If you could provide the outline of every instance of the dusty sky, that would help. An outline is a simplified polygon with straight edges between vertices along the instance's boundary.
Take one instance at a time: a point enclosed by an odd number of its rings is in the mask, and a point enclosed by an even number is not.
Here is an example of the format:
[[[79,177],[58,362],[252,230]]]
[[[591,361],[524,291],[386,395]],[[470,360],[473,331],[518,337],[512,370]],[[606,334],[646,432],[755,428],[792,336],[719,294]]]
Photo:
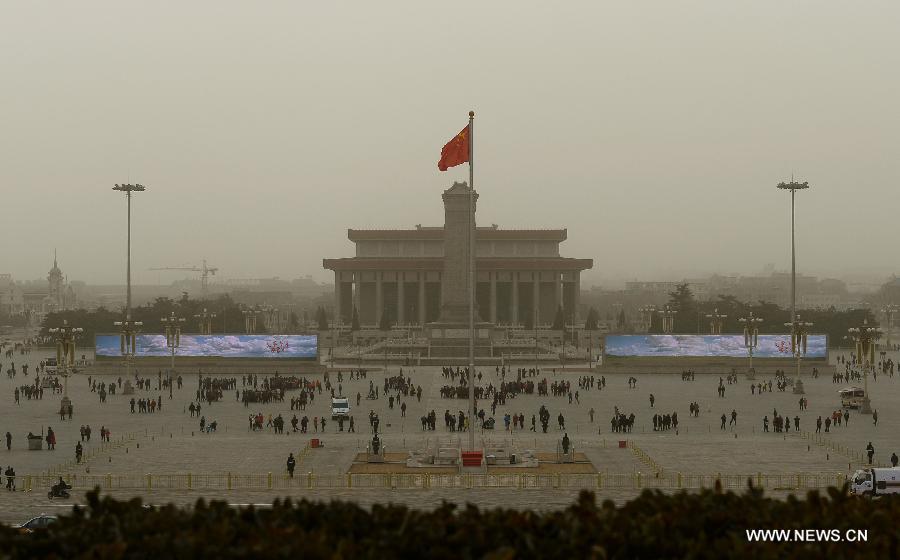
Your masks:
[[[198,264],[204,256],[230,278],[313,275],[327,281],[320,259],[351,255],[345,229],[442,224],[441,191],[454,180],[467,178],[465,165],[440,174],[436,166],[441,146],[465,125],[468,109],[476,110],[476,188],[480,192],[479,223],[511,228],[569,228],[564,255],[596,259],[584,285],[634,278],[671,279],[707,272],[757,273],[767,264],[789,268],[789,196],[774,187],[793,173],[814,187],[798,196],[798,267],[803,272],[828,275],[897,273],[900,218],[900,34],[900,2],[757,1],[753,2],[217,2],[3,2],[0,25],[0,187],[2,198],[0,269],[22,280],[46,275],[55,246],[68,277],[99,284],[124,282],[125,199],[110,190],[115,182],[141,182],[149,191],[136,196],[133,211],[133,264],[136,283],[169,282],[185,274],[147,272],[147,267]]]

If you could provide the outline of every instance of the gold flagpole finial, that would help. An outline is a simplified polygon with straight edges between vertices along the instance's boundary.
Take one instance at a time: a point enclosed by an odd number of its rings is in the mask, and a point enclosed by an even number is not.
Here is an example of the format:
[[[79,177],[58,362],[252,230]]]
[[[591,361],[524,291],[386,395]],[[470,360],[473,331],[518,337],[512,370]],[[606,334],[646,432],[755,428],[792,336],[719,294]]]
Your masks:
[[[470,118],[474,118],[475,113],[473,113],[475,112],[470,110],[469,112],[469,116]]]

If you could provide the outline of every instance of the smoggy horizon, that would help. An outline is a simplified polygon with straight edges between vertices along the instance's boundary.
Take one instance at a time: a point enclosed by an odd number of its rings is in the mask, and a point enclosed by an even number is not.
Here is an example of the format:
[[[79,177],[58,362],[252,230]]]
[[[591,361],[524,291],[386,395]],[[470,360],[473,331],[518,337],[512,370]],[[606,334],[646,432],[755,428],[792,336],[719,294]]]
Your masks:
[[[148,188],[133,198],[133,284],[169,284],[186,273],[148,271],[153,267],[200,265],[205,258],[221,278],[313,277],[318,281],[333,281],[321,259],[353,255],[345,230],[442,226],[441,192],[456,180],[468,180],[467,166],[437,171],[441,147],[466,124],[468,110],[475,110],[475,188],[479,192],[478,223],[507,229],[568,228],[562,256],[594,259],[594,269],[583,274],[583,286],[620,284],[626,280],[677,280],[714,273],[756,275],[768,267],[790,270],[790,196],[775,186],[793,177],[812,186],[797,195],[797,272],[823,277],[885,279],[897,270],[890,250],[897,235],[900,77],[886,69],[900,66],[900,45],[893,27],[900,5],[884,2],[860,6],[762,2],[737,8],[705,0],[682,5],[454,3],[453,8],[408,2],[383,5],[248,5],[236,2],[199,2],[171,7],[98,2],[85,5],[14,5],[0,24],[0,64],[8,85],[0,91],[1,152],[0,183],[5,205],[1,268],[19,281],[46,277],[55,249],[67,278],[94,284],[125,283],[125,201],[114,183],[142,183]]]

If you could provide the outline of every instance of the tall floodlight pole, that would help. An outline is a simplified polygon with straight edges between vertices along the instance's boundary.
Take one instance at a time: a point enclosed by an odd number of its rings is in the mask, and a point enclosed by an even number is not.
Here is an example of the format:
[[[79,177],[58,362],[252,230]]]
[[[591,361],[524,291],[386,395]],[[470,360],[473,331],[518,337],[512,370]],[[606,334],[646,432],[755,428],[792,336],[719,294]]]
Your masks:
[[[722,328],[725,318],[727,318],[727,314],[719,314],[717,308],[715,308],[713,314],[707,314],[706,316],[710,321],[710,334],[715,335],[722,335]]]
[[[782,182],[777,185],[777,189],[788,190],[791,192],[791,291],[791,310],[790,323],[792,340],[797,337],[796,295],[796,272],[795,229],[795,195],[797,190],[804,190],[809,188],[808,182],[799,183],[792,179],[789,183]],[[799,374],[799,357],[798,359],[798,376]]]
[[[882,310],[886,317],[886,323],[887,327],[886,334],[886,344],[889,350],[891,350],[891,332],[894,326],[894,317],[897,312],[900,311],[900,306],[893,303],[885,305]]]
[[[764,320],[759,317],[754,317],[752,310],[747,318],[739,318],[739,322],[744,325],[744,342],[745,346],[748,350],[749,360],[749,366],[748,373],[753,374],[753,353],[758,344],[758,325]]]
[[[875,360],[875,342],[881,333],[877,327],[868,325],[867,318],[860,327],[850,328],[848,331],[855,342],[858,362],[863,369],[864,377],[864,391],[865,395],[859,409],[859,413],[864,414],[872,414],[871,402],[868,391],[868,382],[869,370],[874,368]]]
[[[75,339],[77,335],[83,332],[83,328],[70,327],[65,319],[62,326],[48,329],[48,332],[55,335],[57,339],[57,362],[59,374],[64,378],[64,395],[61,401],[61,407],[60,414],[62,415],[69,409],[71,402],[67,394],[67,382],[69,375],[69,367],[74,366],[75,348]]]
[[[131,200],[132,192],[142,192],[146,190],[144,186],[139,184],[117,184],[111,189],[126,193],[127,205],[127,253],[126,276],[126,308],[125,321],[115,323],[123,326],[122,338],[123,340],[122,348],[124,356],[126,368],[126,376],[130,378],[130,371],[131,359],[134,354],[135,331],[133,327],[141,325],[132,321],[131,310]],[[124,351],[130,348],[129,352]]]
[[[185,322],[185,318],[176,317],[173,310],[169,317],[164,317],[159,321],[164,325],[166,334],[167,344],[171,352],[171,364],[168,376],[168,382],[170,395],[170,399],[173,399],[172,390],[172,377],[175,371],[175,356],[177,348],[180,346],[180,335],[181,325]]]

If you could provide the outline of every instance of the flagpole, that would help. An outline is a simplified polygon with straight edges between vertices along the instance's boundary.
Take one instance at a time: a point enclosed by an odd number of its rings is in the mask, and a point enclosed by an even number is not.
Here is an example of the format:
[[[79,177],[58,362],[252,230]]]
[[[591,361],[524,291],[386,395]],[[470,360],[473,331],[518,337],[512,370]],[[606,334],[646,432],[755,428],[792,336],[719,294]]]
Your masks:
[[[469,426],[469,451],[475,451],[475,366],[474,353],[475,329],[474,312],[475,286],[475,241],[474,182],[473,168],[474,142],[473,128],[474,122],[474,111],[469,111],[469,140],[468,144],[469,150],[469,228],[468,272],[469,312],[469,346],[468,350],[469,364],[469,404],[468,408]]]

